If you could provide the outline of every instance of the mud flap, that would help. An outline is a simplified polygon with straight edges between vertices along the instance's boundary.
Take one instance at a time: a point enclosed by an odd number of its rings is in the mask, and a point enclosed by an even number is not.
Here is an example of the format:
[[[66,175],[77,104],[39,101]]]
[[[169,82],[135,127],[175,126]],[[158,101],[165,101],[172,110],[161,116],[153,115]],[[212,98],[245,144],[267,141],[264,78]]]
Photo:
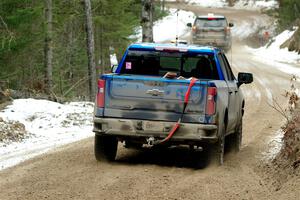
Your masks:
[[[101,161],[114,161],[116,156],[117,151],[118,141],[115,137],[111,136],[107,136],[99,135],[95,134],[94,148],[94,152],[96,160]]]
[[[223,124],[220,128],[219,126],[219,134],[218,132],[219,137],[217,142],[213,145],[211,145],[210,154],[210,163],[213,164],[219,165],[223,165],[224,161],[225,143],[225,127]]]

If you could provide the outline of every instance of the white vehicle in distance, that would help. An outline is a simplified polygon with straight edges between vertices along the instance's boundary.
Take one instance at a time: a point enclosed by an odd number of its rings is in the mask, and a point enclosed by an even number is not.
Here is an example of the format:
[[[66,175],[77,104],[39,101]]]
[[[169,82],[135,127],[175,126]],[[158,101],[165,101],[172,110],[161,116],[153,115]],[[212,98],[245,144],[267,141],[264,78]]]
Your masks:
[[[233,23],[228,23],[226,17],[221,15],[215,15],[211,13],[210,14],[196,17],[196,18],[193,24],[188,22],[187,26],[192,28],[191,29],[190,44],[203,45],[208,45],[218,47],[226,51],[230,50],[232,44],[231,27],[233,27]]]

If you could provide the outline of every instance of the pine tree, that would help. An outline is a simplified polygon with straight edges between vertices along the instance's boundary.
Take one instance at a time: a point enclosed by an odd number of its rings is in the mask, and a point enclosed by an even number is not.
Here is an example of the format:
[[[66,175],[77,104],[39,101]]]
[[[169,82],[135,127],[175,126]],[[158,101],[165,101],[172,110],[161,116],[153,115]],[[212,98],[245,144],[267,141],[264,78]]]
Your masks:
[[[83,97],[89,97],[88,68],[88,58],[85,46],[86,46],[85,16],[83,10],[82,0],[63,1],[59,0],[47,0],[42,1],[22,0],[0,0],[0,81],[5,81],[10,88],[24,91],[32,93],[39,93],[47,91],[47,88],[51,88],[51,94],[64,98],[78,96]],[[92,4],[94,37],[95,49],[94,53],[96,66],[96,73],[105,73],[109,71],[110,67],[110,54],[116,53],[119,60],[120,59],[128,45],[135,41],[134,35],[137,28],[140,24],[141,11],[142,5],[140,0],[90,0]],[[52,23],[47,23],[45,19],[45,6],[47,1],[52,1]],[[48,75],[52,74],[52,82],[46,82],[47,78],[46,73],[47,66],[52,66],[52,72],[49,71]],[[47,25],[52,25],[49,36]],[[44,53],[49,52],[49,46],[51,54]],[[50,87],[45,83],[51,83]]]

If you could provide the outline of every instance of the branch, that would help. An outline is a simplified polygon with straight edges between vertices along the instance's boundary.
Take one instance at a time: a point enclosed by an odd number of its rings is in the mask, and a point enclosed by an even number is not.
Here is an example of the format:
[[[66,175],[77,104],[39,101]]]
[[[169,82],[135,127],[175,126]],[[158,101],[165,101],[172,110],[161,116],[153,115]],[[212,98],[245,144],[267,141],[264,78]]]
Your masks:
[[[275,105],[271,105],[268,101],[267,103],[268,105],[279,113],[288,121],[289,121],[289,117],[288,116],[282,107],[278,104],[277,100],[273,98],[273,103],[274,101]]]
[[[0,93],[4,96],[8,98],[12,101],[14,100],[10,95],[6,95],[8,94],[6,93],[0,89]]]
[[[2,17],[0,15],[0,20],[4,26],[4,27],[6,30],[9,36],[8,43],[9,48],[10,46],[10,45],[14,37],[13,34],[14,36],[13,32],[10,31],[7,25]],[[2,49],[4,46],[4,42],[2,42]]]
[[[11,33],[11,31],[9,31],[7,24],[5,22],[1,16],[0,15],[0,19],[1,21],[8,33]]]
[[[89,79],[86,77],[83,78],[78,81],[73,85],[65,92],[64,91],[63,97],[64,97],[69,93],[75,88],[81,84],[83,82]]]

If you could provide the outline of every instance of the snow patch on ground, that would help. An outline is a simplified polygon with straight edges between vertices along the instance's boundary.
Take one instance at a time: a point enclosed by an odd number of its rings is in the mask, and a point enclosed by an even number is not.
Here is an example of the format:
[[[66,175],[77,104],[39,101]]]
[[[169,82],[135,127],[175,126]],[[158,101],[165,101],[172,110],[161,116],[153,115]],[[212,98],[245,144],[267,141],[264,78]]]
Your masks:
[[[155,23],[153,31],[154,37],[154,41],[157,42],[164,42],[169,40],[175,40],[177,35],[178,35],[179,38],[183,36],[187,33],[189,29],[186,24],[189,22],[193,22],[195,18],[195,17],[194,13],[181,10],[171,9],[170,10],[170,15],[165,17],[161,20]],[[178,14],[178,18],[177,20],[177,16]]]
[[[253,10],[270,9],[277,8],[279,7],[278,2],[277,0],[237,0],[232,8],[237,9]],[[203,7],[216,8],[229,7],[228,2],[225,0],[180,0],[166,0],[166,2],[184,2],[189,4],[198,6]]]
[[[21,123],[16,121],[4,121],[0,116],[0,143],[4,143],[8,144],[14,141],[18,141],[19,142],[29,137],[29,133],[25,130],[25,126]]]
[[[267,151],[263,152],[262,155],[262,160],[269,161],[273,160],[278,154],[279,153],[281,149],[283,144],[282,145],[282,140],[284,133],[280,128],[275,134],[276,135],[271,136],[268,141],[269,141],[267,145],[268,145]]]
[[[0,116],[5,120],[12,120],[17,121],[25,125],[25,128],[32,136],[23,140],[21,143],[15,142],[8,144],[0,143],[0,170],[17,164],[28,159],[46,152],[58,146],[83,139],[93,135],[92,130],[93,103],[87,102],[74,102],[63,104],[53,102],[45,100],[24,99],[13,100],[13,104],[9,106],[4,110],[0,112]]]
[[[190,28],[187,27],[187,23],[193,23],[196,16],[193,12],[189,12],[181,10],[169,9],[170,15],[169,15],[158,21],[154,23],[153,32],[154,42],[160,43],[165,42],[169,42],[175,39],[178,34],[179,39],[182,37],[187,37],[190,32]],[[249,35],[254,34],[261,28],[262,24],[262,20],[259,18],[253,18],[253,20],[249,22],[245,22],[236,26],[232,27],[232,32],[233,36],[242,39],[246,39]],[[238,1],[234,8],[242,9],[248,9],[252,10],[264,8],[273,8],[277,5],[275,0],[268,0],[270,1],[260,0],[258,1],[248,0],[246,4],[246,0]],[[196,6],[207,7],[212,7],[217,8],[228,7],[227,1],[223,0],[190,0],[185,2]],[[136,35],[129,37],[132,39],[137,37],[137,42],[142,42],[142,30],[140,26],[136,31]],[[168,2],[183,2],[174,0],[172,1],[169,0]],[[178,19],[176,18],[178,13]]]
[[[195,18],[195,17],[194,13],[181,10],[171,9],[169,11],[170,13],[171,14],[158,21],[154,23],[153,32],[154,42],[158,43],[169,42],[176,39],[177,34],[179,38],[179,39],[189,33],[189,28],[187,27],[187,23],[189,22],[193,22]],[[142,40],[142,33],[141,26],[137,31],[137,38],[138,38],[137,42],[141,42]],[[177,13],[178,15],[178,20],[177,17]]]
[[[196,5],[198,6],[205,7],[220,8],[228,6],[228,2],[227,4],[226,0],[188,0],[185,2],[188,2],[190,4]]]
[[[300,69],[299,67],[295,67],[291,66],[294,64],[296,66],[300,64],[300,55],[296,52],[290,52],[287,48],[281,49],[280,50],[280,45],[282,44],[292,36],[296,30],[296,28],[292,31],[286,30],[273,39],[272,43],[265,46],[257,49],[252,49],[254,48],[247,47],[247,50],[251,52],[252,53],[254,58],[262,62],[267,64],[272,65],[282,71],[289,74],[294,74],[298,76],[300,76]]]
[[[237,9],[254,10],[269,9],[278,8],[278,2],[275,0],[238,0],[232,8]],[[190,4],[199,6],[204,7],[220,8],[225,7],[229,7],[228,2],[224,0],[186,0],[185,2],[189,3]]]
[[[238,9],[255,10],[265,9],[269,9],[278,8],[279,6],[278,1],[274,0],[240,0],[236,2],[233,8]]]
[[[250,21],[242,21],[241,23],[237,24],[235,24],[235,26],[231,28],[232,34],[233,37],[238,38],[242,40],[245,39],[250,36],[256,33],[262,25],[262,20],[256,17],[255,17]]]
[[[265,42],[265,35],[267,32],[269,38],[275,35],[275,30],[276,26],[274,22],[271,18],[268,17],[262,18],[258,16],[252,16],[248,18],[250,19],[241,20],[237,20],[229,21],[235,24],[234,25],[231,29],[231,34],[232,32],[233,39],[237,39],[241,41],[244,41],[249,39],[250,38],[260,39],[261,43]]]

